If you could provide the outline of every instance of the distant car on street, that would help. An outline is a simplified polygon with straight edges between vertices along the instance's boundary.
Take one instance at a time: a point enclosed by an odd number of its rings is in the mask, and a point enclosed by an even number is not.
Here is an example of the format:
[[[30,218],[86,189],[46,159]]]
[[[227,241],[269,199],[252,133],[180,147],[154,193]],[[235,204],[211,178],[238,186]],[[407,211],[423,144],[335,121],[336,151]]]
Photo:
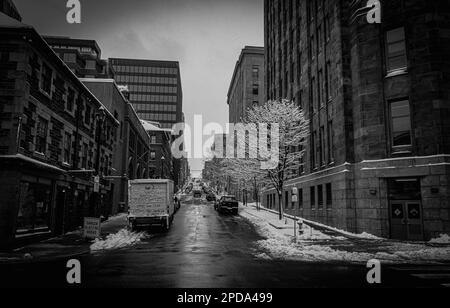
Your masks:
[[[202,192],[199,190],[195,190],[193,193],[193,197],[196,198],[202,198]]]
[[[222,213],[227,212],[236,215],[238,214],[238,209],[239,207],[238,202],[235,197],[236,196],[223,196],[216,202],[215,207],[215,209],[220,213]]]
[[[216,201],[216,197],[215,194],[210,192],[210,193],[207,194],[206,199],[208,202]]]

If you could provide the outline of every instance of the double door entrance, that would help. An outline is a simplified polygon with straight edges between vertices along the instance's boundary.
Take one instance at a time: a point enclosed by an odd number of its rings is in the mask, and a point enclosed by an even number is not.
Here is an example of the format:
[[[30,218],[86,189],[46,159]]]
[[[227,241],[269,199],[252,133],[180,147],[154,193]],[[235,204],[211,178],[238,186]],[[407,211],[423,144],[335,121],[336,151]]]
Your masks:
[[[423,223],[423,214],[421,198],[421,194],[420,179],[414,178],[408,178],[404,179],[393,179],[389,180],[389,193],[391,238],[400,240],[419,241],[424,240]]]
[[[391,237],[394,239],[405,240],[418,241],[423,240],[422,208],[421,201],[408,201],[396,200],[391,202],[390,206],[391,224]]]

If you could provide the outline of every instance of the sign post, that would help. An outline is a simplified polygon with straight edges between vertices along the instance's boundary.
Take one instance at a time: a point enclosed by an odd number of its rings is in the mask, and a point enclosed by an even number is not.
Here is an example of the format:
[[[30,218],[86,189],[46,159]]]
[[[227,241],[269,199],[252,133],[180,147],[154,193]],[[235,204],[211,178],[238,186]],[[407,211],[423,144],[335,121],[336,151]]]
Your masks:
[[[298,189],[295,187],[293,187],[292,190],[292,203],[297,203],[298,201]],[[297,243],[297,217],[294,213],[294,238]]]
[[[93,240],[98,238],[100,237],[101,227],[101,222],[100,218],[85,217],[84,220],[84,230],[83,235],[85,239],[89,239]]]

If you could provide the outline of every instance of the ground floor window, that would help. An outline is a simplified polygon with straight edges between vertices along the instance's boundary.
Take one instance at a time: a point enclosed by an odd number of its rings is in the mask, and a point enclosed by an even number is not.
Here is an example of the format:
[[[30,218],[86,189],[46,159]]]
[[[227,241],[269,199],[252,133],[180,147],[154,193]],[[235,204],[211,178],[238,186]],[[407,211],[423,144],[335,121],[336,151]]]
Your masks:
[[[50,221],[52,194],[52,190],[50,185],[40,184],[37,183],[21,182],[20,191],[20,196],[19,211],[17,221],[16,234],[31,232],[50,227]]]

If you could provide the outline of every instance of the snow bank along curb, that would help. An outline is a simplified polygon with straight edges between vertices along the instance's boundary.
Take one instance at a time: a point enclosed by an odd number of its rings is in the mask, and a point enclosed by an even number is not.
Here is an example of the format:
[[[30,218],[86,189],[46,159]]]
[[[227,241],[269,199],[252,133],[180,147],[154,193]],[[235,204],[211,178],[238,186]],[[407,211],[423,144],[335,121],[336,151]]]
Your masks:
[[[126,229],[123,229],[115,234],[111,234],[107,236],[105,240],[96,239],[90,247],[91,252],[107,250],[119,249],[132,246],[137,244],[143,239],[147,238],[149,236],[143,232],[138,233],[130,231]]]
[[[296,220],[300,222],[302,222],[310,227],[314,228],[321,228],[333,232],[350,239],[355,239],[376,240],[383,240],[383,239],[367,233],[356,234],[328,226],[323,224],[308,220],[305,219],[300,217],[295,217],[291,215],[284,213],[284,217],[288,218],[292,220]],[[280,214],[276,211],[272,210],[262,207],[260,207],[260,209],[274,214]]]

